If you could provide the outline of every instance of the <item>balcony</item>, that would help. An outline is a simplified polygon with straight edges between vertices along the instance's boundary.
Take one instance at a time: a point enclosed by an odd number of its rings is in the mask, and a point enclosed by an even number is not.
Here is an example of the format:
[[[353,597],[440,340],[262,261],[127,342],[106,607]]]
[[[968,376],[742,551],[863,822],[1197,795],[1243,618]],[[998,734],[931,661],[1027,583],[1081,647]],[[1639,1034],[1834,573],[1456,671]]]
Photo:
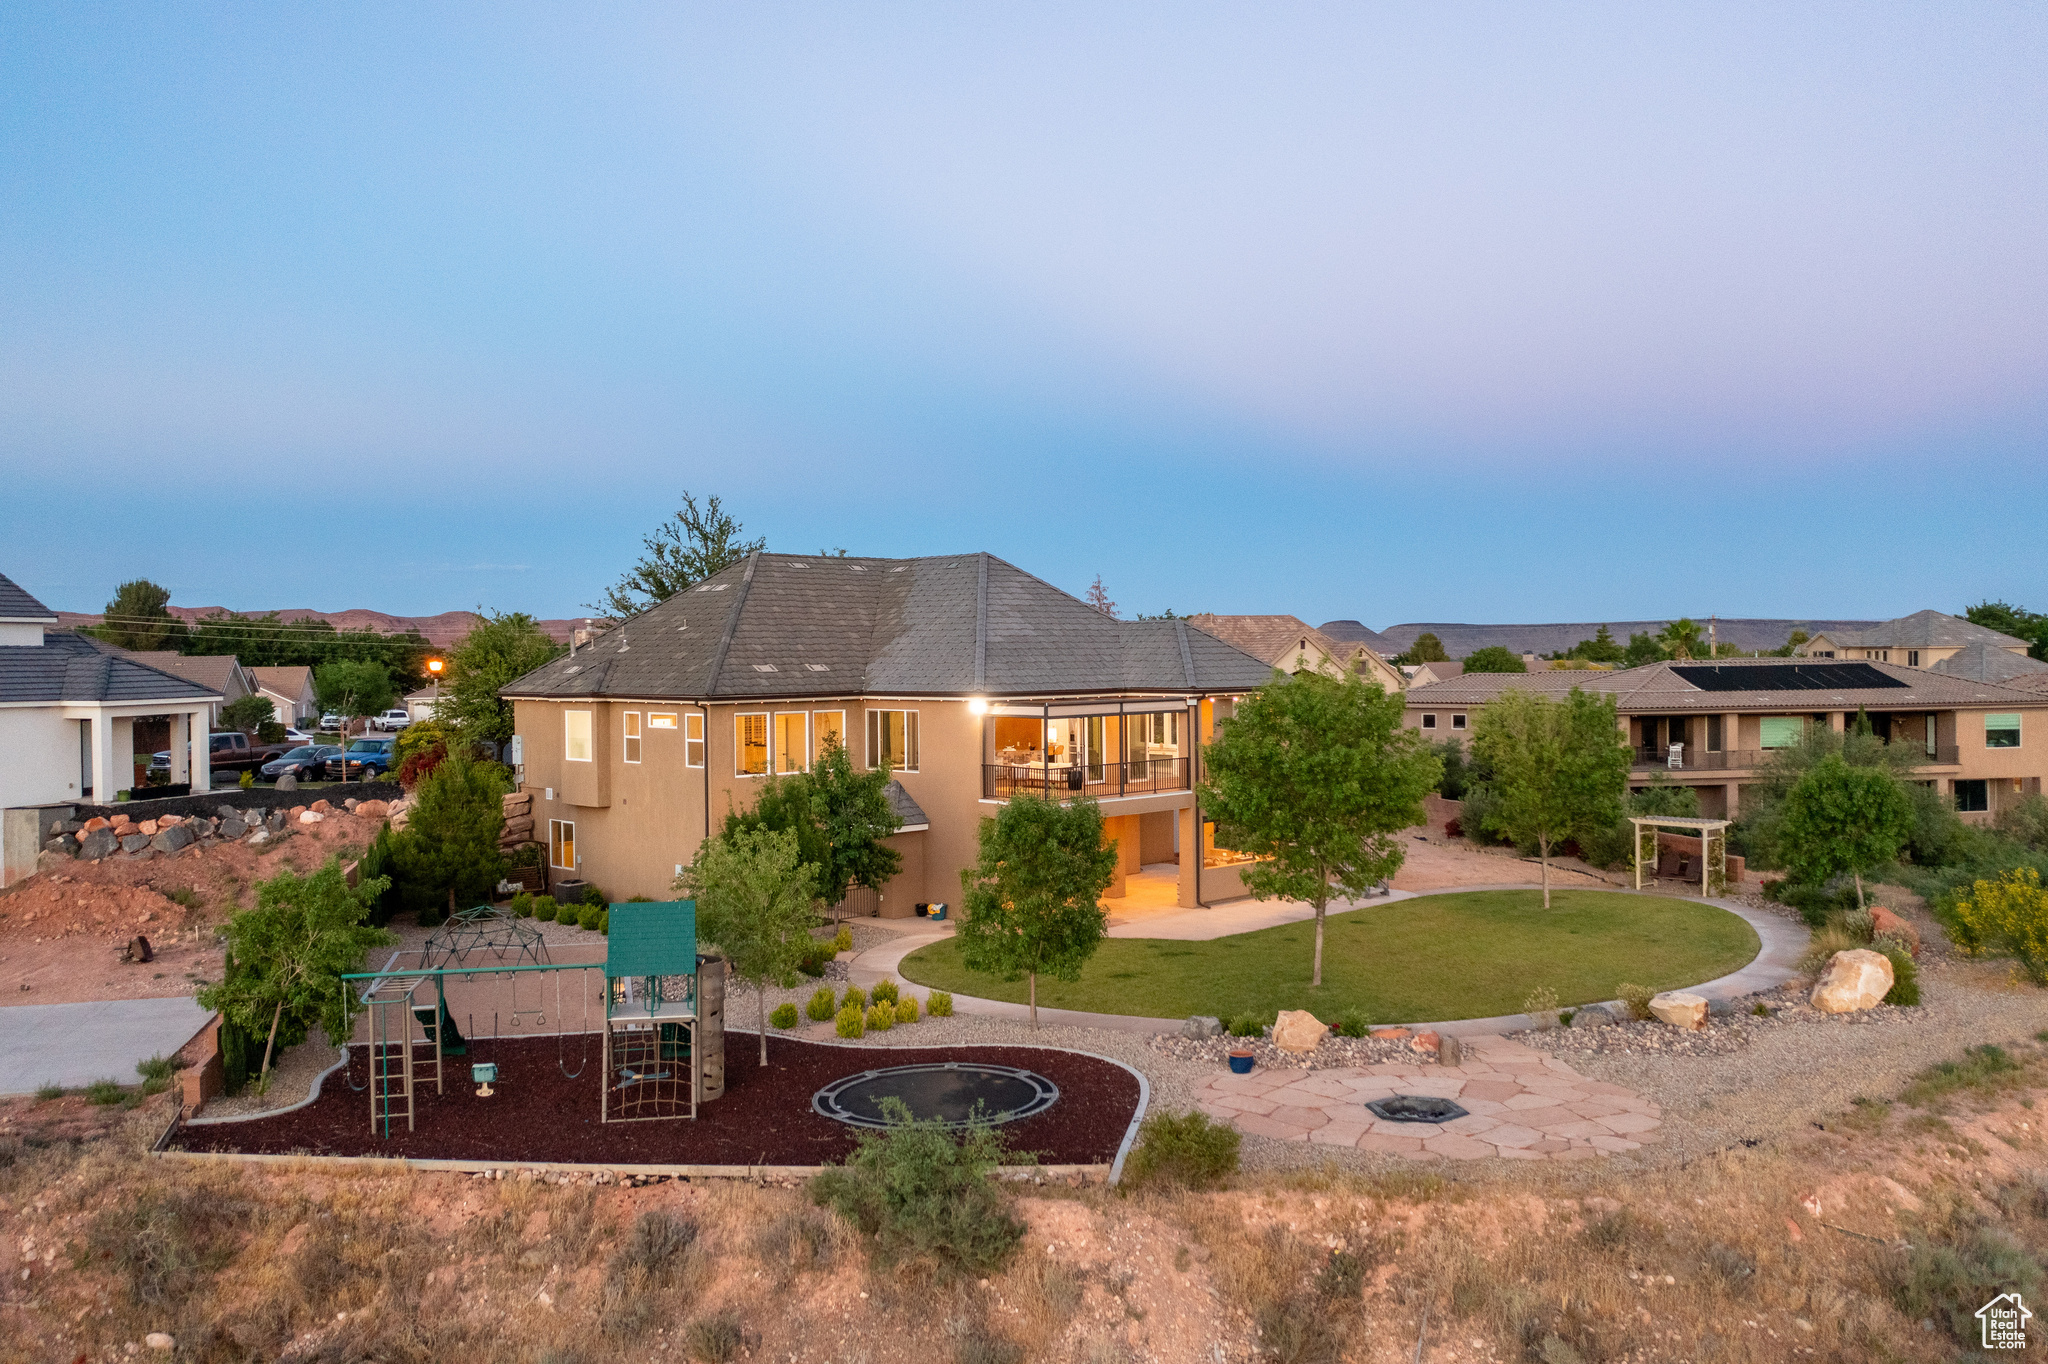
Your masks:
[[[1756,750],[1741,750],[1722,752],[1695,751],[1687,746],[1676,760],[1663,750],[1638,749],[1632,763],[1632,773],[1646,773],[1651,771],[1684,772],[1729,771],[1748,771],[1760,766],[1767,754]]]
[[[1021,793],[1066,801],[1084,795],[1100,801],[1122,797],[1167,794],[1191,789],[1191,759],[1184,757],[1158,757],[1121,763],[1098,763],[1073,766],[1035,763],[987,764],[983,765],[982,799],[1006,800]]]

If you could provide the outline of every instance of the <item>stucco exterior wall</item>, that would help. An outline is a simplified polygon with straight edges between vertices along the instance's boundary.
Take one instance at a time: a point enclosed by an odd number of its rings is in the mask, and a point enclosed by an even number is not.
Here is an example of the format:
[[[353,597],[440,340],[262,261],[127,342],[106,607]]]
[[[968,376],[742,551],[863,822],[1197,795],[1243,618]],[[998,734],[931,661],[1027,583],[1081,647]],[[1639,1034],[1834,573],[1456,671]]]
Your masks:
[[[0,808],[78,800],[81,796],[80,722],[63,718],[56,707],[33,708],[0,709]],[[124,780],[130,775],[125,756],[117,754],[117,771]]]

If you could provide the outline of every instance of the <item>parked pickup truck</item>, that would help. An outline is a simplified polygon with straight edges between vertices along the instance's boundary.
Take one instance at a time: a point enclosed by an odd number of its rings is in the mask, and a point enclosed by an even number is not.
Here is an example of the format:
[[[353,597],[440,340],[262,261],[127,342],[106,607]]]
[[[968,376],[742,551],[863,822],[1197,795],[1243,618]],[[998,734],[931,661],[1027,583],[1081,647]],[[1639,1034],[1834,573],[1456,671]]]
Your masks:
[[[328,770],[331,776],[335,766],[341,767],[343,780],[367,780],[389,773],[395,766],[395,740],[391,738],[360,738],[351,742],[339,759],[329,761]]]
[[[209,765],[212,772],[254,770],[292,750],[292,744],[251,744],[244,733],[233,731],[212,733],[209,737]],[[153,755],[150,765],[152,772],[167,773],[171,765],[170,751],[159,751]]]

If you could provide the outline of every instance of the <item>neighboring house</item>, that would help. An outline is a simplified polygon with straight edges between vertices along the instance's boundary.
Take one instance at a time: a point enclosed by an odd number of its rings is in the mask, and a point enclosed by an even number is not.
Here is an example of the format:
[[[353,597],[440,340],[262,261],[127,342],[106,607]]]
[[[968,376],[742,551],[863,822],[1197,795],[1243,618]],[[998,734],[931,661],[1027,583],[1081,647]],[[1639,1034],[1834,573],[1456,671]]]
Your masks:
[[[2027,679],[2040,679],[2048,675],[2048,665],[2024,652],[2015,652],[2005,646],[1977,643],[1966,646],[1931,665],[1933,671],[1976,681],[2028,685]]]
[[[253,682],[257,693],[272,701],[276,720],[287,726],[299,726],[316,719],[318,714],[313,671],[310,666],[257,667],[245,670]]]
[[[172,715],[173,781],[190,781],[195,791],[211,789],[207,716],[220,697],[197,684],[139,663],[102,641],[54,629],[56,615],[4,576],[0,576],[0,808],[5,810],[0,836],[0,886],[33,872],[43,826],[36,808],[90,800],[104,804],[132,783],[135,724],[138,718]]]
[[[120,650],[127,658],[194,683],[223,698],[214,705],[209,722],[213,729],[221,728],[221,712],[225,706],[256,692],[259,686],[251,673],[233,655],[184,655],[171,651],[144,651]]]
[[[1842,731],[1863,711],[1878,736],[1918,751],[1917,780],[1953,797],[1958,811],[1980,823],[2025,794],[2039,793],[2048,769],[2048,690],[1961,678],[1938,670],[1865,660],[1769,658],[1663,662],[1612,672],[1558,670],[1527,674],[1470,674],[1428,686],[1410,686],[1406,723],[1437,738],[1465,729],[1474,713],[1505,690],[1525,690],[1560,698],[1574,688],[1615,696],[1620,721],[1635,752],[1634,781],[1647,782],[1653,773],[1698,789],[1702,815],[1732,817],[1739,812],[1742,788],[1776,749],[1796,745],[1810,725]]]
[[[1368,645],[1355,641],[1340,641],[1290,615],[1251,615],[1229,616],[1203,614],[1189,617],[1190,623],[1287,674],[1311,670],[1337,678],[1351,671],[1393,693],[1404,689],[1408,679]]]
[[[433,718],[439,702],[438,688],[430,686],[405,695],[402,703],[408,714],[410,720],[415,723]]]
[[[844,742],[857,766],[894,772],[890,797],[910,822],[892,839],[904,862],[880,905],[884,916],[908,916],[916,902],[959,903],[962,871],[977,861],[980,824],[1017,793],[1098,799],[1120,851],[1118,883],[1149,865],[1186,906],[1242,895],[1241,856],[1218,849],[1196,810],[1199,747],[1239,694],[1269,682],[1271,667],[1183,620],[1119,621],[987,553],[894,560],[758,553],[500,689],[513,703],[521,789],[534,793],[535,830],[556,876],[576,872],[619,900],[634,893],[665,897],[674,877],[732,809],[746,808],[768,775],[805,771],[829,741]]]
[[[1464,668],[1462,661],[1437,661],[1416,665],[1404,665],[1402,670],[1407,676],[1410,687],[1425,686],[1461,676]]]
[[[1927,610],[1860,630],[1840,629],[1818,632],[1795,651],[1804,657],[1854,659],[1928,669],[1975,647],[2027,655],[2031,643],[1942,612]]]

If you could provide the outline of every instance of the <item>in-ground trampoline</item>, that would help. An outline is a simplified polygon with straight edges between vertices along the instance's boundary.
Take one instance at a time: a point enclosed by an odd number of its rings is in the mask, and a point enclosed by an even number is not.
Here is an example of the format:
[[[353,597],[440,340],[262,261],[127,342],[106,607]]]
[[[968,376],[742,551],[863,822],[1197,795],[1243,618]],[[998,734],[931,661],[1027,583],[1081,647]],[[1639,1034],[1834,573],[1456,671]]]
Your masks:
[[[1030,1070],[979,1061],[949,1061],[870,1070],[842,1078],[815,1092],[812,1107],[818,1114],[855,1126],[880,1129],[889,1125],[882,1102],[892,1097],[901,1101],[913,1119],[938,1122],[952,1129],[973,1123],[1002,1124],[1029,1118],[1050,1108],[1061,1097],[1056,1083]]]

